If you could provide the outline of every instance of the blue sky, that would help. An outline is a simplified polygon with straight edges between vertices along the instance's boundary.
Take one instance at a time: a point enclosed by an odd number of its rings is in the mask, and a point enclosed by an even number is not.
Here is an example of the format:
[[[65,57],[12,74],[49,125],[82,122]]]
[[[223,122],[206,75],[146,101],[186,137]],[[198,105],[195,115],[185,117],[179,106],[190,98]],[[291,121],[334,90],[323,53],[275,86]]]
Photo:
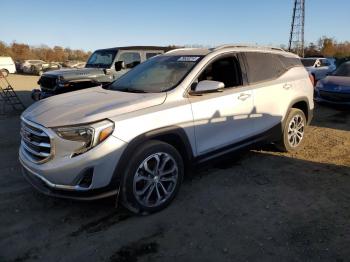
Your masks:
[[[268,45],[274,45],[287,44],[289,35],[293,0],[217,0],[213,1],[203,0],[180,0],[172,1],[168,0],[128,1],[107,0],[101,1],[79,0],[66,0],[54,1],[46,0],[26,1],[13,0],[1,2],[1,23],[0,40],[10,43],[14,41],[28,43],[32,45],[46,44],[50,46],[59,45],[76,49],[92,50],[106,47],[130,45],[164,45],[175,44],[182,45],[189,44],[216,45],[224,43],[254,43]],[[307,42],[315,41],[323,35],[334,37],[340,41],[350,40],[350,0],[306,0],[306,20],[305,37]]]

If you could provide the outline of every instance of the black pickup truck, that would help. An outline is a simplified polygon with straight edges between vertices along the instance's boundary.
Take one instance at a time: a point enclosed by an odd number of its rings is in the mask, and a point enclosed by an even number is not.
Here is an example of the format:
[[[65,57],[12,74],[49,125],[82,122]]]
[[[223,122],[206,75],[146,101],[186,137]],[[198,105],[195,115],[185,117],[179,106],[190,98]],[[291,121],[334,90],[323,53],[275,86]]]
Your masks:
[[[41,76],[38,82],[40,89],[34,89],[32,92],[32,97],[34,100],[38,100],[55,95],[101,85],[105,85],[112,82],[132,68],[146,60],[154,56],[172,50],[168,47],[150,46],[129,46],[127,47],[117,47],[113,48],[96,50],[89,58],[84,68],[78,69],[64,69],[47,72]]]

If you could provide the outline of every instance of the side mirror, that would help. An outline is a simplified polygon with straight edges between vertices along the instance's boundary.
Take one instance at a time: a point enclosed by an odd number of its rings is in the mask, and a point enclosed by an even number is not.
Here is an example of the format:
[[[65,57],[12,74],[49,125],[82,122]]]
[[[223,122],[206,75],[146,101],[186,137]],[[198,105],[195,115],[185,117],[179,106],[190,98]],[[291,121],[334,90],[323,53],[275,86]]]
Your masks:
[[[114,63],[115,67],[116,72],[117,71],[121,71],[121,70],[126,68],[124,61],[118,61]]]
[[[208,80],[202,80],[204,81],[200,81],[195,88],[194,92],[197,93],[205,93],[216,92],[222,90],[224,87],[225,89],[225,84],[223,82]]]

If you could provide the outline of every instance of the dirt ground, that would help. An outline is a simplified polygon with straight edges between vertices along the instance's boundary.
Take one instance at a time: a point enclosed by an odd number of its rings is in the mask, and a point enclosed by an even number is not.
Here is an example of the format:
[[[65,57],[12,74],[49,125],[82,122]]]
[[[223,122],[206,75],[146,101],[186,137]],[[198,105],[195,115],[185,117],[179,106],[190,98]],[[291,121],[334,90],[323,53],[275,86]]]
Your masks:
[[[191,176],[186,178],[177,198],[166,210],[150,216],[140,217],[132,215],[122,208],[113,209],[113,199],[91,202],[78,202],[51,198],[36,192],[21,175],[17,154],[19,143],[19,116],[0,117],[0,261],[161,261],[350,261],[350,109],[317,106],[314,119],[307,132],[305,149],[295,154],[280,154],[270,146],[225,157],[219,161],[195,170]],[[10,80],[23,98],[28,97],[30,91],[36,84],[37,77],[11,76]],[[27,105],[31,99],[25,99]]]

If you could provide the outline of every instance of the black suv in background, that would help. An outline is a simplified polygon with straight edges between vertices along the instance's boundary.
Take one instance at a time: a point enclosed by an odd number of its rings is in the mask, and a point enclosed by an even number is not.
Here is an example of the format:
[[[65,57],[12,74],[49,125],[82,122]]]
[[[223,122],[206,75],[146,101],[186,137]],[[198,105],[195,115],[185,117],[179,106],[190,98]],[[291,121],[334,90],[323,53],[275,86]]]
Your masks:
[[[47,72],[42,75],[38,82],[41,90],[35,88],[32,92],[32,98],[35,100],[39,100],[51,96],[59,94],[96,86],[101,84],[104,85],[109,83],[115,80],[132,68],[150,58],[154,56],[171,50],[171,47],[147,46],[130,46],[126,47],[117,47],[113,48],[96,50],[89,58],[84,68],[76,69],[65,69]]]

